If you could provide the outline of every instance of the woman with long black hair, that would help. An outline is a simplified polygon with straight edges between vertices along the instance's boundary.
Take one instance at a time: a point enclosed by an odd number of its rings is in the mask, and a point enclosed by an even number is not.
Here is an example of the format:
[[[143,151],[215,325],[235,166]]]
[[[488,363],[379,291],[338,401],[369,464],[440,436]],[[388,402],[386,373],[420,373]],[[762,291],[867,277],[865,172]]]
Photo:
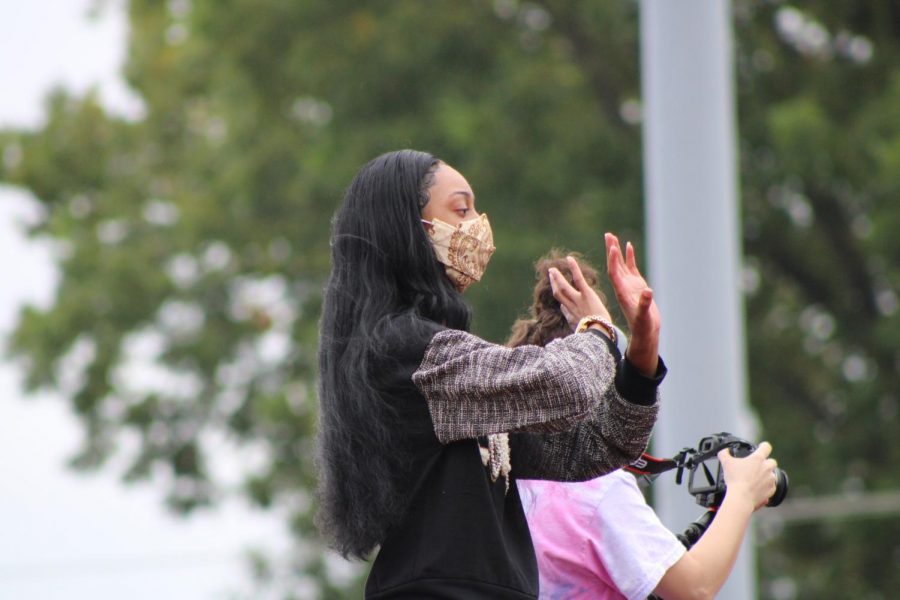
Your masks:
[[[528,346],[513,349],[487,342],[467,332],[470,314],[460,292],[480,278],[494,247],[488,219],[475,210],[475,195],[463,175],[427,153],[405,150],[378,156],[358,172],[333,220],[331,273],[325,291],[320,337],[319,528],[341,554],[364,559],[379,549],[366,586],[366,598],[537,598],[538,582],[534,553],[514,478],[577,480],[591,479],[628,463],[644,450],[657,413],[657,387],[666,370],[658,356],[659,313],[628,245],[624,258],[616,237],[606,234],[609,275],[632,336],[624,358],[619,353],[607,308],[573,266],[574,287],[557,270],[549,273],[556,297],[580,333],[542,347]]]

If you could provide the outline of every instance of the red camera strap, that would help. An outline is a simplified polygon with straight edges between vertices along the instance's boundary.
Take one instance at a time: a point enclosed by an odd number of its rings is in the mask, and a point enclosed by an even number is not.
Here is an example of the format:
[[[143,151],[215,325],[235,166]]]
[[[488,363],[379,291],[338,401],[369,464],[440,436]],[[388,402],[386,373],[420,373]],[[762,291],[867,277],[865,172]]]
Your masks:
[[[669,458],[658,458],[644,452],[639,458],[623,468],[628,471],[637,475],[646,475],[650,476],[659,474],[676,468],[680,465],[676,460]]]

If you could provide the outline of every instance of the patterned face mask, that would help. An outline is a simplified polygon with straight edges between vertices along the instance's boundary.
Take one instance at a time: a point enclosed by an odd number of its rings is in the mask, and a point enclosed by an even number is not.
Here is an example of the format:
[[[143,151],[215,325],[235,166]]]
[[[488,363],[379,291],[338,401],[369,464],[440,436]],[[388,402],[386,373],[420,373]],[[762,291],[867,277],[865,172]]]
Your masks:
[[[444,264],[447,275],[461,293],[472,283],[480,280],[495,249],[490,225],[486,215],[483,214],[478,218],[461,222],[455,227],[441,220],[422,221],[432,226],[428,232],[439,261]]]

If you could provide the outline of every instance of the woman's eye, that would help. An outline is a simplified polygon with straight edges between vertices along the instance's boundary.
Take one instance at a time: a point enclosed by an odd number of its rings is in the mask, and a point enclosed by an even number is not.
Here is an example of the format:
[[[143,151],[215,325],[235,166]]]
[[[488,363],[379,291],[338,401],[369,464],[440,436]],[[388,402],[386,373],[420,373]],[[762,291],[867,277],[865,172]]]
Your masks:
[[[456,212],[460,213],[461,216],[465,216],[468,213],[469,209],[467,208],[461,208],[456,210],[458,211]]]

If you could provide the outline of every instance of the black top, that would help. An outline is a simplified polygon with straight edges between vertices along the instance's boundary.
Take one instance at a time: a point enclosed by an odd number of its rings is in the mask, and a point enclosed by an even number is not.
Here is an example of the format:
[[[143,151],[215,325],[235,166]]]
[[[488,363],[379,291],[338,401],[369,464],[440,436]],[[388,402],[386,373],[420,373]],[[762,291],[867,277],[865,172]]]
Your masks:
[[[462,440],[442,447],[431,455],[424,475],[416,482],[404,527],[395,531],[381,547],[366,584],[366,598],[396,598],[535,599],[538,593],[538,572],[532,542],[515,483],[511,482],[507,493],[505,480],[491,481],[490,473],[483,467],[477,440]]]

